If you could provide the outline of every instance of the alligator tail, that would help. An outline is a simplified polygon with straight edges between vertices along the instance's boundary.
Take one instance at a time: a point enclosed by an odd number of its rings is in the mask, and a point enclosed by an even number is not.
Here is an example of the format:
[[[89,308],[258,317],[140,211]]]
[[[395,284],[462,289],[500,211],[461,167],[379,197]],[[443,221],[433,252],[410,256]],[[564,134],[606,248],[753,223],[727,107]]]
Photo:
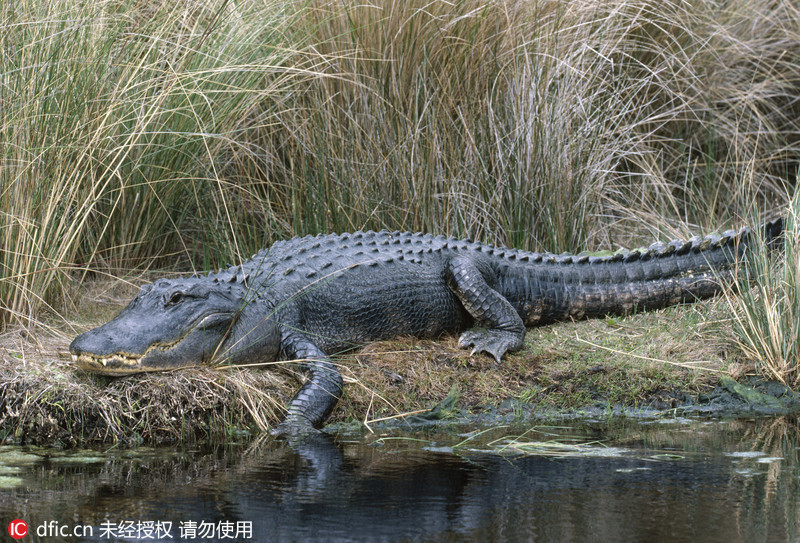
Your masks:
[[[771,250],[780,250],[784,224],[783,218],[764,223],[759,234],[747,228],[667,243],[658,242],[645,249],[622,251],[607,256],[575,255],[548,255],[530,254],[533,262],[518,273],[509,273],[507,284],[503,288],[528,326],[569,318],[599,317],[612,314],[627,314],[635,311],[655,309],[684,302],[691,302],[717,294],[745,264],[748,249],[762,237]]]

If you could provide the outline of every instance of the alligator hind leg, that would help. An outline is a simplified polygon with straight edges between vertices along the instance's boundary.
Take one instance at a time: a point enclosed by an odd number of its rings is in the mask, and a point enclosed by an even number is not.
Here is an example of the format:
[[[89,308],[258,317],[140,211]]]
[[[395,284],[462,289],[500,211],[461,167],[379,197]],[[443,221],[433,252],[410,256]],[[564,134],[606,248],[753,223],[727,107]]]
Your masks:
[[[463,348],[473,347],[472,353],[483,352],[490,354],[499,362],[506,352],[522,349],[526,329],[523,321],[509,301],[488,285],[477,265],[467,257],[456,257],[450,261],[448,271],[448,282],[449,286],[479,326],[486,327],[485,331],[470,330],[463,333],[459,339],[459,346]]]
[[[303,334],[294,330],[287,330],[282,335],[282,347],[287,359],[298,361],[301,369],[310,372],[310,378],[291,401],[285,419],[271,433],[276,436],[298,435],[307,434],[322,426],[342,395],[343,381],[341,374],[325,353]]]

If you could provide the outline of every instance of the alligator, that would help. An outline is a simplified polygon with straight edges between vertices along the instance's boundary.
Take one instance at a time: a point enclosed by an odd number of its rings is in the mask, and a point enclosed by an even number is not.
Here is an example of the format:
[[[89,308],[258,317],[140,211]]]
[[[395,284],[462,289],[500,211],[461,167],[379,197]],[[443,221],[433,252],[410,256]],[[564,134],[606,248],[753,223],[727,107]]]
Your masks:
[[[272,431],[278,435],[309,433],[321,428],[343,393],[343,379],[330,355],[373,341],[400,336],[432,337],[460,332],[459,347],[487,353],[499,362],[506,353],[522,349],[526,327],[566,319],[579,319],[653,309],[713,296],[737,273],[747,248],[758,237],[748,228],[701,237],[655,243],[646,248],[600,255],[538,253],[427,234],[380,231],[310,236],[278,242],[239,265],[203,275],[158,280],[141,288],[137,296],[112,321],[78,336],[70,345],[73,361],[84,370],[110,375],[166,370],[205,363],[247,364],[290,359],[311,376],[288,405],[285,420]],[[782,235],[782,219],[763,224],[763,238],[772,244]]]

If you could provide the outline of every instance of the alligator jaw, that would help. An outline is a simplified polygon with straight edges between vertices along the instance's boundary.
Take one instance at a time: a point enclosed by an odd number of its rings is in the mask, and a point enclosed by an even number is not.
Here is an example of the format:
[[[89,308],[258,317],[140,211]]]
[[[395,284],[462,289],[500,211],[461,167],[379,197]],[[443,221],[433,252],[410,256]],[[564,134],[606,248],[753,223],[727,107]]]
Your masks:
[[[83,370],[93,373],[111,376],[131,375],[136,373],[166,371],[174,368],[177,366],[167,366],[161,367],[143,362],[152,351],[163,351],[171,349],[183,339],[183,338],[169,344],[160,344],[152,345],[142,354],[116,353],[101,355],[97,355],[85,352],[78,354],[72,353],[72,361]],[[184,367],[191,364],[183,364],[179,367]]]
[[[142,358],[129,356],[118,354],[114,354],[100,357],[88,354],[73,355],[72,360],[77,366],[86,371],[99,374],[108,375],[125,375],[148,371],[153,371],[153,369],[146,369],[142,367]]]
[[[183,347],[190,336],[200,333],[205,337],[213,337],[209,329],[217,324],[220,318],[232,315],[227,312],[217,312],[200,317],[180,335],[166,341],[161,340],[144,347],[140,342],[138,346],[124,350],[112,350],[115,346],[93,341],[95,337],[109,336],[112,340],[118,335],[123,333],[116,329],[106,330],[115,321],[82,334],[75,339],[70,346],[73,363],[81,369],[87,372],[110,376],[123,376],[146,372],[157,372],[201,365],[209,352],[214,352],[212,344],[201,345],[202,351],[186,353]],[[88,337],[90,341],[83,341]]]

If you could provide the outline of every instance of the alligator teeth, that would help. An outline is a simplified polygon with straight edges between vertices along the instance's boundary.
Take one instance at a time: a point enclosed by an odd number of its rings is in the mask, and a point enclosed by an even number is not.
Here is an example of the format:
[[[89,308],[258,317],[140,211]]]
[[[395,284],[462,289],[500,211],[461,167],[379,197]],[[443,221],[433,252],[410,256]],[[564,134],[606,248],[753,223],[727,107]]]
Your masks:
[[[102,358],[101,361],[102,365],[105,366],[107,365],[108,361],[108,359],[106,358]]]
[[[78,356],[74,354],[72,356],[72,360],[73,362],[77,362],[78,358]]]

